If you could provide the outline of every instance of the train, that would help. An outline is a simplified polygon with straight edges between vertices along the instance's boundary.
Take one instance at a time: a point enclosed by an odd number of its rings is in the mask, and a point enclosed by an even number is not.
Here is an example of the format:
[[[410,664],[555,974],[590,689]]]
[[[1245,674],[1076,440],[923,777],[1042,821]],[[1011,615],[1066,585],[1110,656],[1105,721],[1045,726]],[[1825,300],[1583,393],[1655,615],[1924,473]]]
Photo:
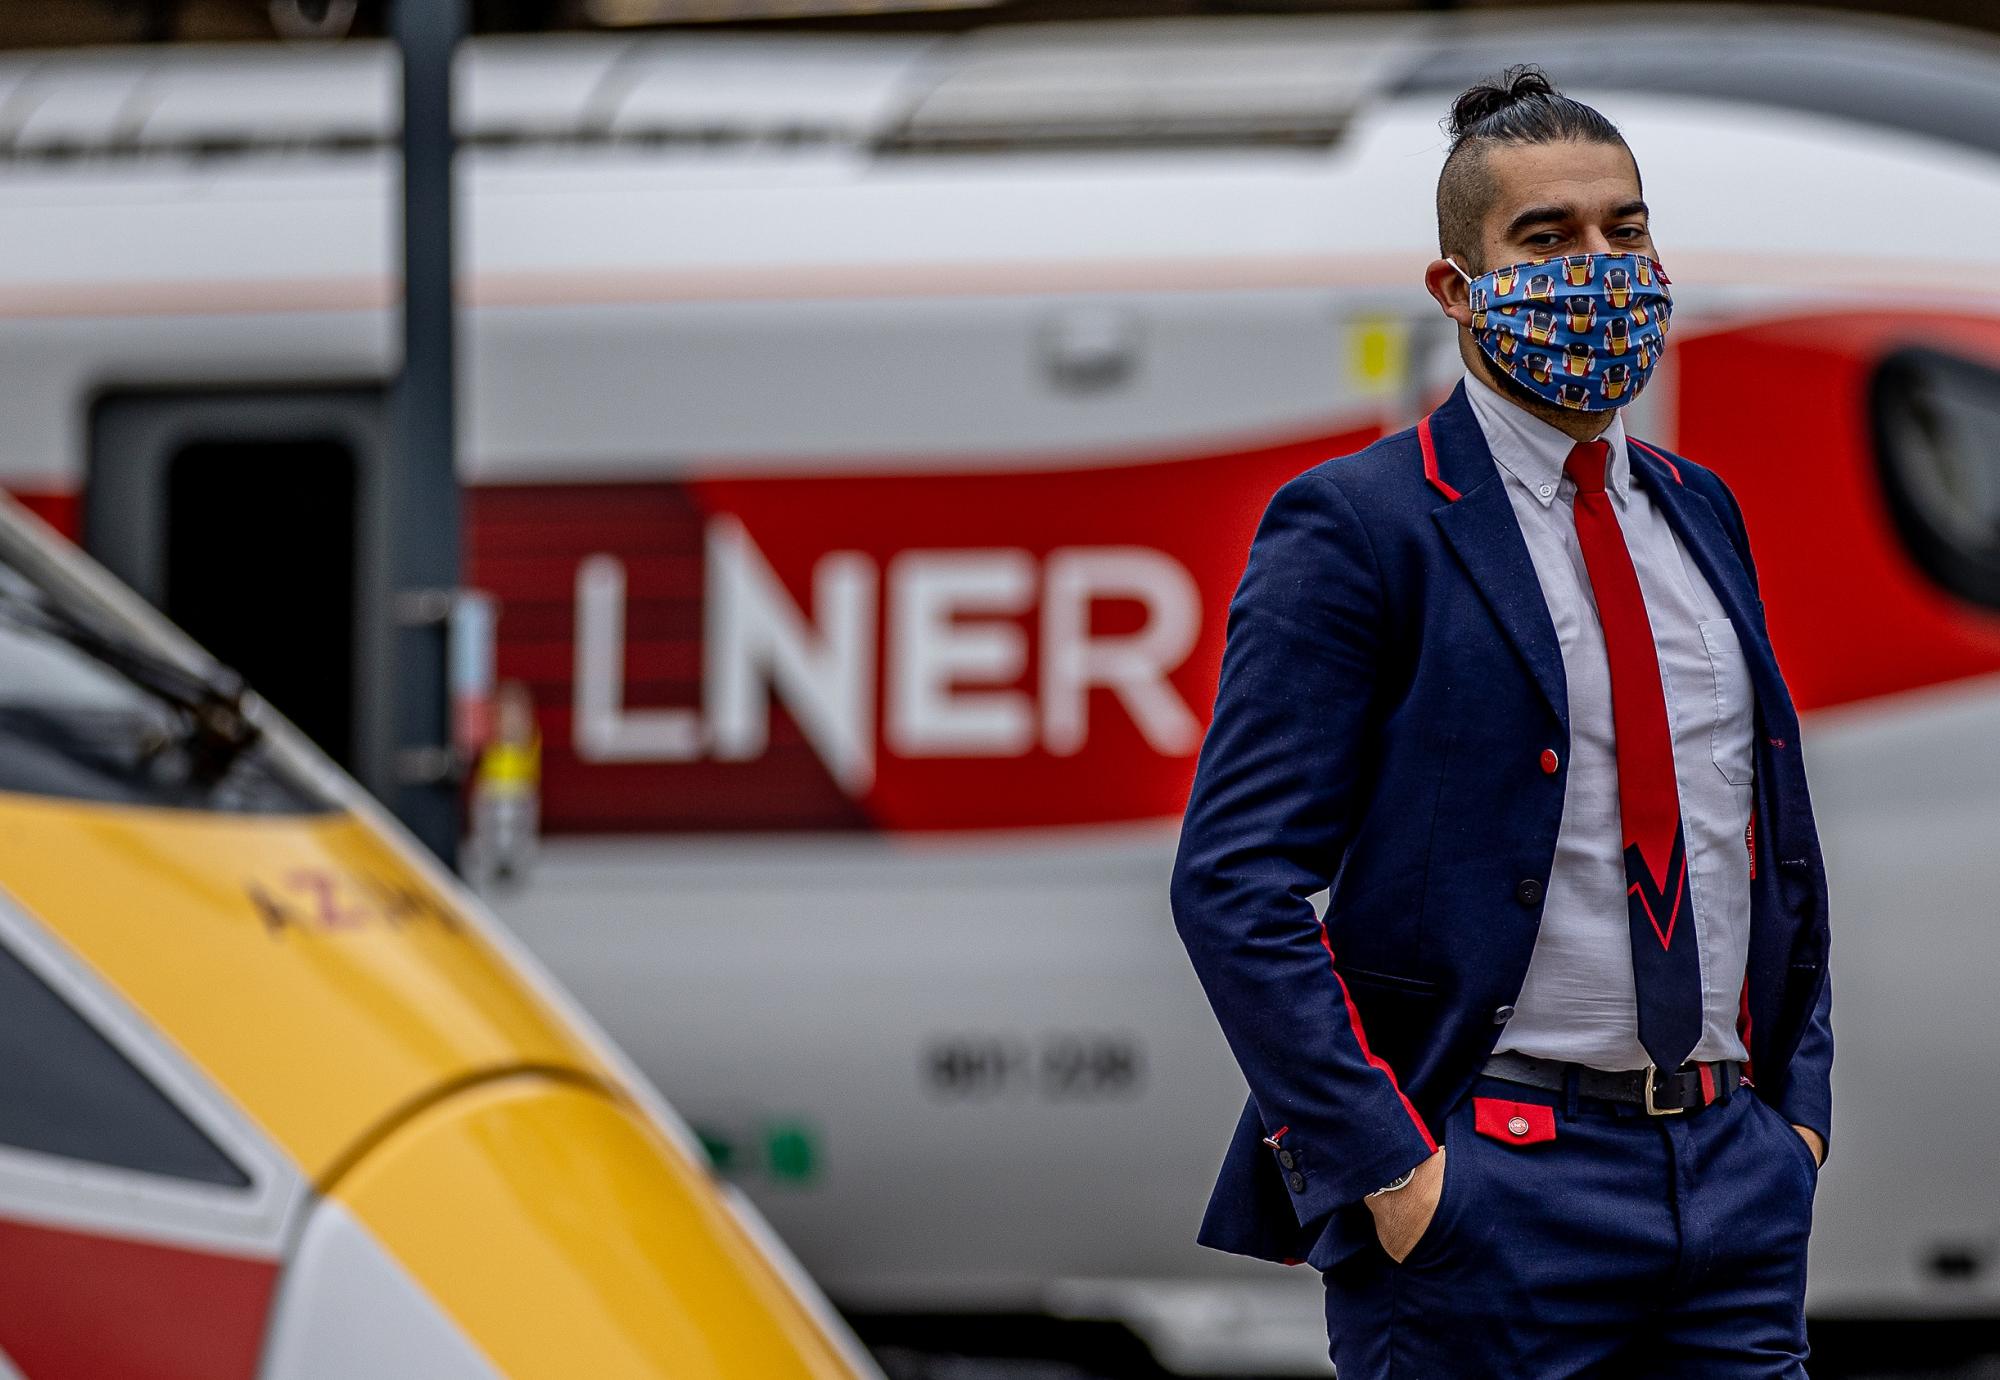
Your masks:
[[[879,1377],[879,1372],[752,1207],[717,1181],[695,1136],[466,890],[308,741],[153,611],[12,500],[0,500],[0,1146],[0,1375],[34,1380],[115,1375],[140,1380],[345,1377]]]
[[[1627,427],[1721,472],[1745,508],[1776,649],[1799,704],[1830,874],[1837,1038],[1835,1148],[1820,1185],[1809,1304],[1816,1319],[1982,1319],[2000,1314],[2000,1214],[1977,1089],[2000,1053],[1984,989],[2000,966],[1992,834],[2000,808],[2000,262],[1982,227],[2000,213],[2000,55],[1952,30],[1755,6],[995,24],[956,33],[662,33],[475,40],[460,66],[463,494],[468,578],[497,608],[497,674],[533,712],[537,839],[487,894],[496,915],[685,1115],[704,1148],[850,1315],[1102,1319],[1130,1329],[1172,1371],[1324,1372],[1317,1278],[1196,1248],[1193,1230],[1244,1089],[1173,932],[1166,881],[1221,651],[1227,602],[1264,501],[1291,474],[1415,421],[1458,377],[1456,342],[1418,281],[1435,248],[1432,197],[1451,97],[1510,63],[1533,60],[1620,125],[1636,154],[1677,303],[1673,342]],[[0,482],[204,642],[345,762],[370,699],[350,644],[395,354],[393,59],[379,45],[17,55],[0,62]],[[276,561],[251,630],[218,595]]]

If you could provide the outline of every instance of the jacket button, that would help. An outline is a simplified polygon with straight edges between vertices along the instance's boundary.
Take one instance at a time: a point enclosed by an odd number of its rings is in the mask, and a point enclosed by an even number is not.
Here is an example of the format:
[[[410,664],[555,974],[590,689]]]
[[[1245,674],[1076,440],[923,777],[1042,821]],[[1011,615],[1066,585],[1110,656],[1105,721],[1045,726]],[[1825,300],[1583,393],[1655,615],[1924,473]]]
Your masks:
[[[1507,1121],[1507,1129],[1512,1136],[1519,1137],[1527,1135],[1531,1126],[1525,1117],[1517,1115]]]
[[[1543,884],[1537,879],[1529,878],[1521,881],[1517,886],[1515,894],[1518,901],[1525,906],[1533,906],[1539,903],[1543,894]]]
[[[1280,1150],[1278,1157],[1279,1161],[1283,1168],[1289,1170],[1295,1168],[1295,1156],[1288,1150]]]
[[[1493,1023],[1497,1025],[1503,1025],[1509,1021],[1515,1013],[1515,1007],[1511,1005],[1503,1005],[1495,1009],[1492,1016]]]
[[[1305,1181],[1302,1175],[1295,1172],[1288,1175],[1287,1182],[1291,1190],[1296,1193],[1304,1191]]]
[[[1541,769],[1544,774],[1551,775],[1555,774],[1560,766],[1560,758],[1554,749],[1545,749],[1541,752],[1539,760]]]

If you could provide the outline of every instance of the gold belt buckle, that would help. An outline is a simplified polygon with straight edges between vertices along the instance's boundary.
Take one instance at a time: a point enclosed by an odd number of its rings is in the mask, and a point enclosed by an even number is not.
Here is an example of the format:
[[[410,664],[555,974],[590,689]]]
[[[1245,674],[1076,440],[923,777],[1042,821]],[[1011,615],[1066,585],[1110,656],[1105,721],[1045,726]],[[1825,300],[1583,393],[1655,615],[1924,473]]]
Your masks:
[[[1684,1113],[1687,1109],[1683,1107],[1661,1108],[1656,1105],[1654,1099],[1654,1077],[1658,1067],[1650,1061],[1645,1070],[1645,1076],[1642,1088],[1644,1110],[1650,1116],[1660,1116]]]

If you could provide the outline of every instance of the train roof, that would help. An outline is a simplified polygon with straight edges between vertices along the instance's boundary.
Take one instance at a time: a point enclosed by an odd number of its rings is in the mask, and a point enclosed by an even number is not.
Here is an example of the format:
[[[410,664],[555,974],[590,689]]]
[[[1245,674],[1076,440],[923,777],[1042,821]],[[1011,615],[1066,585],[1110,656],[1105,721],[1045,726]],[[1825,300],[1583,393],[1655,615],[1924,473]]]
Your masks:
[[[486,38],[469,44],[463,58],[462,137],[474,150],[684,147],[715,152],[840,147],[884,156],[988,150],[1334,144],[1355,113],[1397,97],[1452,93],[1514,61],[1535,61],[1575,88],[1667,93],[1834,116],[2000,152],[2000,43],[1936,26],[1748,5],[1396,17],[1252,17],[1001,25],[953,36],[691,34]],[[126,160],[215,160],[258,155],[313,157],[383,150],[396,133],[394,57],[383,43],[356,41],[327,46],[138,48],[17,56],[0,61],[0,163],[39,165]]]

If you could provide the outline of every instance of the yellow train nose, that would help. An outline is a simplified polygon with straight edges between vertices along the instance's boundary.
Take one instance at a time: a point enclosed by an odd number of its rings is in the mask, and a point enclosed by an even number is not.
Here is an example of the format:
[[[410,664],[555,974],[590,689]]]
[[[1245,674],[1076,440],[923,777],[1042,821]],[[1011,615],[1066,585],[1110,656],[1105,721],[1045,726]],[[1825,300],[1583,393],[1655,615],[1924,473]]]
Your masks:
[[[459,1090],[408,1121],[363,1154],[330,1186],[330,1196],[356,1218],[501,1374],[517,1380],[655,1380],[771,1380],[848,1378],[872,1373],[814,1313],[716,1190],[706,1171],[645,1116],[588,1082],[563,1074],[523,1073]]]

